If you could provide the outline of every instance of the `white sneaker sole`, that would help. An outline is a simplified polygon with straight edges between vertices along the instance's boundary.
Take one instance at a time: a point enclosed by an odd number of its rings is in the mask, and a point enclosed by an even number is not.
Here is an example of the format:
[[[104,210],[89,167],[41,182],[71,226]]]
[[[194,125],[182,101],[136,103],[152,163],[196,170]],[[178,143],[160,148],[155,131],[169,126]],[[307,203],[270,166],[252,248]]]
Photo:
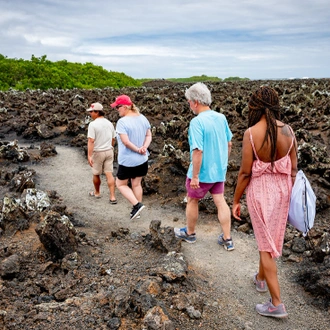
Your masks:
[[[132,220],[138,217],[140,213],[145,207],[144,204],[135,214],[132,218],[131,216],[131,220]]]

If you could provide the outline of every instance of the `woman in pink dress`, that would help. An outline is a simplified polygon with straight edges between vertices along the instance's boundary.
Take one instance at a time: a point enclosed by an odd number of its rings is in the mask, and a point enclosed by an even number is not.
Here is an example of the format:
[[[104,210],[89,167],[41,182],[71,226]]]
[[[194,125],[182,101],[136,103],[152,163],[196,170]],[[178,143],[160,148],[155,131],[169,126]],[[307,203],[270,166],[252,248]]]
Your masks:
[[[281,110],[278,96],[275,90],[265,85],[256,91],[249,100],[248,127],[243,136],[242,159],[233,201],[232,212],[234,217],[240,221],[240,200],[245,190],[248,208],[258,247],[260,257],[259,270],[253,277],[257,292],[270,292],[271,298],[269,302],[255,305],[257,311],[260,315],[280,318],[287,317],[287,313],[281,299],[275,258],[281,256],[287,220],[292,187],[297,171],[296,139],[290,126],[280,121],[280,114]]]

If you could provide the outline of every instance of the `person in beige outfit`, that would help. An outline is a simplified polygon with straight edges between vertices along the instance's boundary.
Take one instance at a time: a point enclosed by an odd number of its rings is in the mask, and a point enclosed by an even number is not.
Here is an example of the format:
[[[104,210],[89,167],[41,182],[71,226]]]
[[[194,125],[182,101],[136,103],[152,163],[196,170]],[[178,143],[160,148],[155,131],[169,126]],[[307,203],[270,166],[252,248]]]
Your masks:
[[[99,102],[91,104],[87,111],[93,120],[88,127],[88,164],[92,167],[94,191],[89,192],[89,196],[97,198],[101,198],[100,190],[101,180],[100,176],[103,172],[105,174],[110,195],[110,204],[117,204],[115,193],[115,181],[113,176],[114,146],[116,134],[113,124],[107,119],[104,116],[103,106]]]

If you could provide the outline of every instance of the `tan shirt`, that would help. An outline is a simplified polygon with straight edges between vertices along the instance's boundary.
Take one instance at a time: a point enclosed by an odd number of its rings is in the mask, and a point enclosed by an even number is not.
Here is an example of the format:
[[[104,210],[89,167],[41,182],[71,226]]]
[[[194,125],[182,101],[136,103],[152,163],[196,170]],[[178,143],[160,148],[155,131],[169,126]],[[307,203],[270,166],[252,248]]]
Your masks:
[[[103,151],[108,150],[113,148],[112,145],[112,139],[116,137],[116,135],[114,127],[112,123],[107,119],[103,117],[96,119],[89,124],[87,137],[90,138],[94,139],[94,152]]]

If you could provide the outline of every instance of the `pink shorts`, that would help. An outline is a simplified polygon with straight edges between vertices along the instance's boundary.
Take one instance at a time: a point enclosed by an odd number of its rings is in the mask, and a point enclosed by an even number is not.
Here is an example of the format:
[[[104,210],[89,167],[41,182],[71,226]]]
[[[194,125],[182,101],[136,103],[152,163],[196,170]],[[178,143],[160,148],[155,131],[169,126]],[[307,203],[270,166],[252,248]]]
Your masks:
[[[186,188],[188,197],[196,199],[200,199],[204,198],[207,193],[208,192],[209,192],[213,195],[214,194],[223,194],[224,192],[224,182],[208,183],[204,183],[200,182],[199,185],[200,187],[196,189],[192,189],[190,186],[191,178],[190,180],[187,176],[186,181]]]

